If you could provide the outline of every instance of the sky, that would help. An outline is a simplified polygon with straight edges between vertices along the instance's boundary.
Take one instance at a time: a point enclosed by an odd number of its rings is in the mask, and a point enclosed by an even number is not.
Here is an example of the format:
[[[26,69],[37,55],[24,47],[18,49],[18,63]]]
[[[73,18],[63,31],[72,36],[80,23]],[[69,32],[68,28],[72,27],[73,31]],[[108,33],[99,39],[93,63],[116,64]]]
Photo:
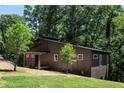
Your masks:
[[[24,6],[22,5],[0,5],[0,14],[16,14],[22,16],[23,14]]]
[[[23,5],[0,5],[0,14],[17,14],[21,16],[23,15],[24,7]],[[124,8],[124,4],[122,7]]]

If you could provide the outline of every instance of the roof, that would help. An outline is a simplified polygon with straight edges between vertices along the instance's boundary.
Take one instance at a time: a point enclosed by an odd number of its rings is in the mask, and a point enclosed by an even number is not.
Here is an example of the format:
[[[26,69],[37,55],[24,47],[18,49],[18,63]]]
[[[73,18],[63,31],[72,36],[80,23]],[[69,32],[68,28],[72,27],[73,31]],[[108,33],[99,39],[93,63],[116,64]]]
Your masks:
[[[94,51],[103,52],[110,53],[110,51],[106,51],[99,49],[92,48],[83,46],[77,45],[75,45],[73,44],[74,47],[82,48]],[[54,39],[50,38],[51,39],[43,37],[42,38],[38,38],[40,41],[41,39],[46,40],[52,42],[63,44],[67,44],[66,43],[58,41]]]

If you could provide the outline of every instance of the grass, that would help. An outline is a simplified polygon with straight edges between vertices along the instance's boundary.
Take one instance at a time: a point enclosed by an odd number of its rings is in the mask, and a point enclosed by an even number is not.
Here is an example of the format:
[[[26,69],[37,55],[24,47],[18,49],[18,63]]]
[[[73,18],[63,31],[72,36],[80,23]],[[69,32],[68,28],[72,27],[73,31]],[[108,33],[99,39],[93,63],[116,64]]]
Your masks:
[[[0,87],[3,88],[124,88],[124,83],[113,82],[111,81],[101,80],[97,79],[89,78],[84,77],[70,74],[67,75],[59,72],[52,71],[40,70],[32,69],[21,67],[17,67],[17,71],[12,71],[13,67],[11,65],[11,68],[8,69],[10,70],[0,70]],[[1,64],[2,69],[4,69],[9,68],[5,66],[10,66],[10,64],[3,63]]]
[[[88,78],[82,77],[76,77],[60,76],[5,76],[1,78],[4,82],[5,81],[4,85],[0,87],[13,88],[123,88],[124,86],[124,84],[123,83],[119,83],[110,81],[101,80]]]

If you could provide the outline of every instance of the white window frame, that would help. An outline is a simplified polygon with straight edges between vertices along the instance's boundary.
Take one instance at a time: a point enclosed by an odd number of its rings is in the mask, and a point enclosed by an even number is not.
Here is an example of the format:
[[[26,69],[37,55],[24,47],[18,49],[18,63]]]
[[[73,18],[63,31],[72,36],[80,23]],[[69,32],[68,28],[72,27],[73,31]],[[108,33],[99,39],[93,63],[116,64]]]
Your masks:
[[[99,57],[98,56],[98,54],[93,54],[93,58],[94,60],[98,60]],[[95,57],[96,55],[97,57]]]
[[[78,54],[77,56],[77,60],[81,60],[79,61],[83,60],[83,54]],[[79,57],[82,56],[82,58]]]
[[[54,62],[57,62],[58,60],[58,54],[54,54]],[[57,60],[56,58],[57,55]]]

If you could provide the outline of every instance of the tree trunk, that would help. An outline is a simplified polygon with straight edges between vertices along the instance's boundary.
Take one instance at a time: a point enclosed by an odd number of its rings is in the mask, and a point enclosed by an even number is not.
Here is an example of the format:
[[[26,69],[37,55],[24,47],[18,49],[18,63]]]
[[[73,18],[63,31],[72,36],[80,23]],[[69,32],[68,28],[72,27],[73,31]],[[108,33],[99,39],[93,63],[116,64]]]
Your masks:
[[[16,71],[18,59],[19,57],[18,53],[15,58],[14,70],[15,71]]]
[[[68,64],[67,62],[67,67],[66,72],[68,75]]]
[[[16,71],[16,62],[14,65],[14,71]]]

